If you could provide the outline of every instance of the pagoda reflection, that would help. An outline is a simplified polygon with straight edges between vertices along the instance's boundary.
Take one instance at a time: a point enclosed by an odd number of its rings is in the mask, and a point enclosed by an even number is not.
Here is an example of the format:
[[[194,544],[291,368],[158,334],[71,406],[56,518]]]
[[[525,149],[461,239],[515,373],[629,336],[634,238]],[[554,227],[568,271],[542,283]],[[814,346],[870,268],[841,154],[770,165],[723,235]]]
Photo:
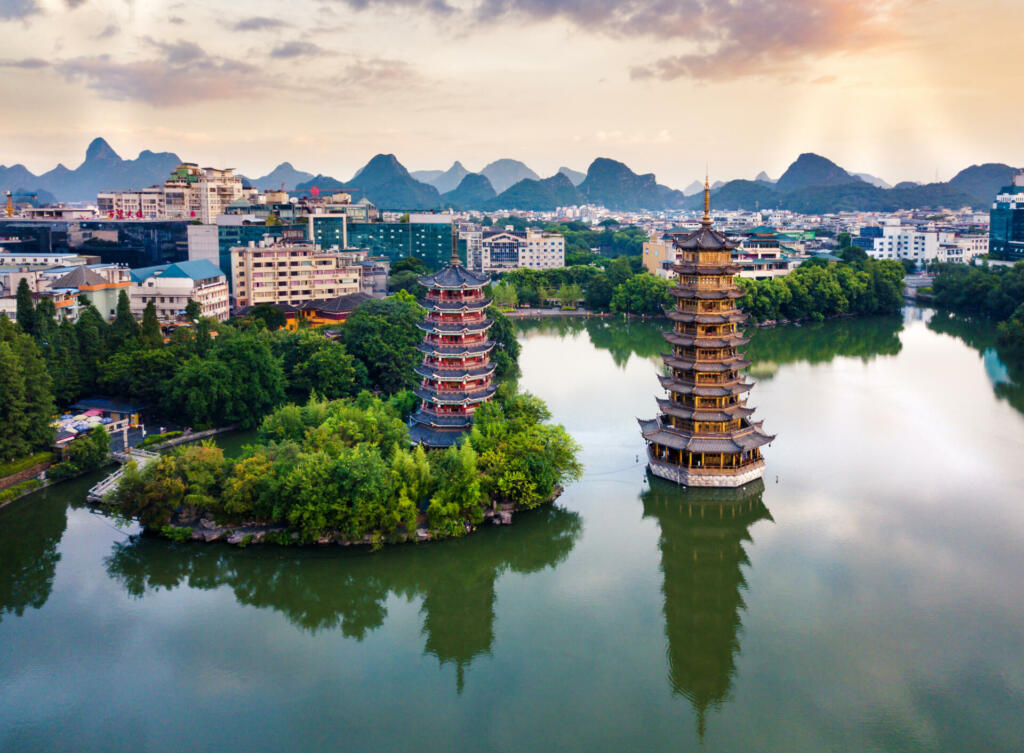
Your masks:
[[[338,630],[344,635],[360,640],[384,624],[387,617],[386,600],[391,594],[421,601],[424,652],[434,656],[442,666],[454,665],[458,691],[463,687],[465,672],[476,657],[490,653],[494,638],[496,582],[503,572],[528,573],[559,565],[569,555],[582,529],[579,514],[551,506],[517,516],[514,526],[482,530],[462,540],[416,545],[405,545],[374,554],[330,549],[264,547],[243,549],[219,545],[174,544],[154,537],[138,536],[117,545],[106,561],[107,573],[135,597],[183,585],[206,590],[229,586],[240,604],[279,611],[295,626],[311,632]]]
[[[736,656],[740,649],[739,637],[742,627],[741,613],[745,608],[743,593],[747,586],[742,566],[750,564],[744,546],[752,540],[749,531],[754,522],[773,519],[763,502],[764,484],[759,480],[738,489],[685,489],[648,474],[649,488],[642,496],[644,516],[657,519],[660,529],[660,547],[669,679],[673,692],[688,699],[696,712],[698,733],[703,738],[708,710],[720,708],[729,697],[736,672]]]

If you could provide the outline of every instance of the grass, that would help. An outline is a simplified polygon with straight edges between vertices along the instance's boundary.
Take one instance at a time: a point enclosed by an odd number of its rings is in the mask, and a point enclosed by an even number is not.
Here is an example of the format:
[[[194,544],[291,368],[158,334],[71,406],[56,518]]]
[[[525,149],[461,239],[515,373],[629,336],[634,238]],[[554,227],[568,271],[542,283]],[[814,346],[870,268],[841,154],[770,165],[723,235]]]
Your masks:
[[[182,431],[170,431],[166,432],[147,436],[144,440],[137,445],[138,448],[143,449],[168,440],[182,436]]]
[[[22,482],[0,492],[0,506],[27,492],[35,490],[42,486],[42,482],[37,479],[31,479]]]
[[[20,472],[44,462],[52,461],[55,457],[53,453],[48,451],[43,451],[21,458],[16,459],[6,463],[0,464],[0,479]]]

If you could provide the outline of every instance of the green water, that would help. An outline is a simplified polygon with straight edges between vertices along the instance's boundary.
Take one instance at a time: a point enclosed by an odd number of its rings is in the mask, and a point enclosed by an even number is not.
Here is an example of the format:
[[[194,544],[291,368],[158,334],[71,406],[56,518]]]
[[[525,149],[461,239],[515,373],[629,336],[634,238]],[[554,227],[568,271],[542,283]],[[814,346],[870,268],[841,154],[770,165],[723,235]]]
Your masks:
[[[635,417],[653,416],[661,343],[656,325],[591,320],[522,325],[522,387],[538,394],[581,443],[588,473],[551,507],[460,541],[367,552],[182,545],[133,537],[78,505],[91,479],[54,487],[0,512],[0,751],[81,751],[1020,751],[1024,725],[1024,407],[1019,374],[998,360],[987,328],[910,309],[904,318],[846,321],[756,332],[748,348],[758,379],[750,400],[776,439],[768,449],[765,484],[741,494],[707,494],[647,481]]]

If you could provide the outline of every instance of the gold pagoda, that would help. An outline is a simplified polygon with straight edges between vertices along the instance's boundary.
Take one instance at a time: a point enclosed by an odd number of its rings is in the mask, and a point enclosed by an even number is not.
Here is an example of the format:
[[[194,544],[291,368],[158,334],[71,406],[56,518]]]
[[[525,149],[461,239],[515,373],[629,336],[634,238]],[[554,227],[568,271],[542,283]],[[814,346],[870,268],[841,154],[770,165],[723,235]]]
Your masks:
[[[677,303],[666,312],[674,327],[663,334],[673,351],[663,356],[668,374],[659,378],[669,397],[657,400],[661,413],[652,420],[640,420],[642,435],[647,442],[650,471],[655,475],[682,485],[698,487],[739,487],[763,476],[764,464],[760,448],[775,438],[762,432],[761,423],[749,420],[754,410],[746,406],[745,394],[754,386],[740,373],[749,365],[737,348],[749,341],[739,328],[748,318],[736,306],[743,294],[733,279],[740,269],[732,263],[731,252],[737,245],[712,227],[709,184],[706,178],[704,194],[704,214],[700,228],[694,232],[671,236],[678,258],[673,267],[678,282],[671,292]]]

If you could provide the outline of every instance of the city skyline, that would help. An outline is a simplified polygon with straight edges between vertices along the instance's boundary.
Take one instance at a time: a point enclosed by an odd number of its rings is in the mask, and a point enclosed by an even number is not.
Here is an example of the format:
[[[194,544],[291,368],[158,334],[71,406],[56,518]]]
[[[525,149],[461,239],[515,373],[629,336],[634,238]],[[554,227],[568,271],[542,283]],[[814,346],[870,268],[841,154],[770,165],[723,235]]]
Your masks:
[[[1024,16],[1020,3],[992,0],[983,8],[954,0],[873,0],[869,2],[744,0],[728,4],[698,0],[576,4],[557,0],[309,0],[287,6],[253,1],[243,11],[222,2],[124,3],[117,0],[0,0],[0,30],[6,40],[1,91],[20,106],[7,112],[0,164],[22,163],[38,174],[61,162],[75,168],[91,138],[103,135],[124,158],[146,149],[175,152],[185,159],[262,175],[281,162],[347,179],[375,153],[395,153],[409,170],[446,168],[458,159],[471,171],[501,157],[520,159],[544,177],[564,165],[582,172],[596,156],[617,159],[674,187],[684,188],[710,164],[713,178],[753,177],[762,170],[776,178],[801,151],[823,154],[852,172],[866,172],[894,182],[945,180],[967,165],[986,162],[1024,163],[1024,148],[1005,125],[1014,115],[1013,91],[1019,80],[1011,41]]]

